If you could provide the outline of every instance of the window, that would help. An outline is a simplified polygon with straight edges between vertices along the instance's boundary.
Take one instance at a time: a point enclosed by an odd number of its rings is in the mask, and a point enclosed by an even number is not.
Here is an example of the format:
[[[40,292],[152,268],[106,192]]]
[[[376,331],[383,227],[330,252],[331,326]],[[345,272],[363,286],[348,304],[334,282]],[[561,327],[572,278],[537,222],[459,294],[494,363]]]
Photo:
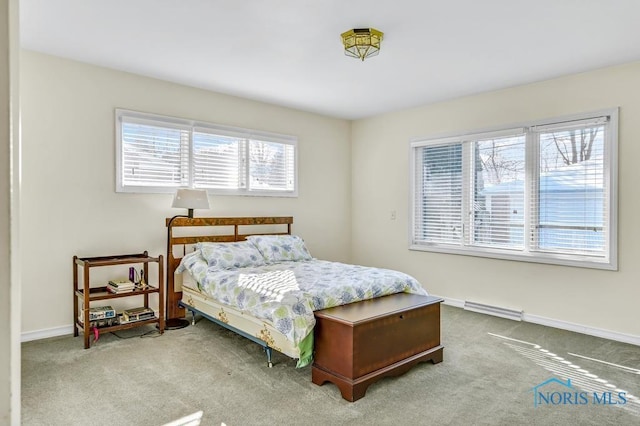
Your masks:
[[[417,140],[411,143],[412,170],[411,249],[617,270],[616,178],[617,174],[617,110],[603,112],[530,124],[515,128],[429,140]]]
[[[116,187],[118,192],[171,192],[180,187],[190,187],[206,189],[214,194],[297,196],[297,139],[291,136],[273,134],[123,110],[116,110],[116,154],[117,158]]]

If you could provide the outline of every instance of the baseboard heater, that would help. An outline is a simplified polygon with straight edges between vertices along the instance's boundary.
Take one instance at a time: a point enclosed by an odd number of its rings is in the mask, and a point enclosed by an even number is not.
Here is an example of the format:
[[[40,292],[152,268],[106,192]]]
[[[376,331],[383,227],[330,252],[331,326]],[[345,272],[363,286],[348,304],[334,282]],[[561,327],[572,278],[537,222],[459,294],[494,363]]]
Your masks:
[[[504,318],[518,321],[522,321],[523,311],[520,311],[487,305],[468,301],[464,301],[464,309],[470,311],[496,316]]]

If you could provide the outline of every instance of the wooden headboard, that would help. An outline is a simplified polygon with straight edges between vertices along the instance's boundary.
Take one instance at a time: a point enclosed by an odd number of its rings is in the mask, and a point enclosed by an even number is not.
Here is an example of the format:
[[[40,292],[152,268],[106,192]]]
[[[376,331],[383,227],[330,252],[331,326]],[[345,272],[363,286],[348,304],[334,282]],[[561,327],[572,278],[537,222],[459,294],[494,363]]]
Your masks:
[[[250,235],[280,235],[291,234],[291,226],[293,222],[293,217],[262,217],[192,218],[179,216],[165,219],[168,230],[167,237],[167,310],[166,319],[181,318],[185,316],[185,310],[178,305],[182,295],[182,291],[175,291],[175,271],[190,246],[200,242],[230,242],[241,241]],[[211,234],[211,227],[222,227],[233,228],[233,233]],[[258,226],[263,232],[245,232],[245,227]],[[183,228],[179,236],[173,236],[174,228]],[[272,226],[283,230],[271,231]],[[265,225],[269,227],[269,232],[264,232]],[[198,227],[194,230],[186,229],[188,227]],[[180,247],[179,255],[175,254]]]

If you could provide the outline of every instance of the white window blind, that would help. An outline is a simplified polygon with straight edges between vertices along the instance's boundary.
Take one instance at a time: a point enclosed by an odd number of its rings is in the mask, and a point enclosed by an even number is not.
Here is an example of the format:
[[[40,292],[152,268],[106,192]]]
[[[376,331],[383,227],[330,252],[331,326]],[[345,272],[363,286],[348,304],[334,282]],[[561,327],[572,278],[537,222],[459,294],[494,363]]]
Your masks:
[[[292,191],[294,188],[294,170],[295,154],[293,145],[255,140],[250,140],[249,157],[249,179],[250,189],[280,191]]]
[[[471,145],[473,161],[468,162],[472,169],[471,174],[473,181],[471,211],[471,243],[478,246],[510,248],[523,248],[524,244],[525,162],[525,137],[523,133],[519,135],[475,141]]]
[[[230,190],[246,187],[244,165],[245,140],[232,137],[193,131],[193,142],[194,186],[200,188],[210,188]]]
[[[521,127],[515,131],[501,130],[494,132],[411,142],[413,171],[411,249],[425,250],[607,269],[617,269],[617,223],[616,219],[617,109],[605,113],[551,120]]]
[[[555,131],[551,125],[538,134],[540,160],[538,170],[539,174],[532,191],[536,196],[532,197],[532,210],[538,216],[531,234],[533,248],[540,251],[572,253],[598,257],[606,255],[609,211],[607,200],[609,198],[606,183],[605,152],[604,148],[606,123],[598,124],[586,123],[576,127],[559,126]]]
[[[217,194],[297,196],[297,141],[294,137],[155,115],[116,109],[117,160],[116,187],[118,192],[172,192],[178,187],[194,187],[206,189],[211,193]]]
[[[417,190],[415,215],[417,222],[414,234],[417,241],[426,244],[450,244],[457,245],[462,244],[462,233],[463,229],[462,214],[462,193],[463,189],[462,166],[462,143],[418,147],[415,159],[416,180],[418,184]]]
[[[155,186],[159,185],[171,187],[183,186],[187,184],[188,170],[188,158],[185,154],[189,141],[189,133],[187,129],[164,124],[131,120],[122,124],[122,150],[121,154],[122,170],[122,179],[131,185],[144,186]]]

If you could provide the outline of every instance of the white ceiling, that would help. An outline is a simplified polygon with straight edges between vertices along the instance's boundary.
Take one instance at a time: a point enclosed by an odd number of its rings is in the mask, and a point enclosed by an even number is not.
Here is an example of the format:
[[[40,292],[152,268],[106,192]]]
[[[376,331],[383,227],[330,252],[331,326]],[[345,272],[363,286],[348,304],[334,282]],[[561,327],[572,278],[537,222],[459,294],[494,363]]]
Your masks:
[[[20,22],[21,44],[24,48],[196,87],[341,118],[354,119],[622,63],[640,60],[640,1],[632,0],[284,0],[20,0]],[[371,26],[385,33],[380,54],[363,62],[344,56],[339,35],[345,30]]]

